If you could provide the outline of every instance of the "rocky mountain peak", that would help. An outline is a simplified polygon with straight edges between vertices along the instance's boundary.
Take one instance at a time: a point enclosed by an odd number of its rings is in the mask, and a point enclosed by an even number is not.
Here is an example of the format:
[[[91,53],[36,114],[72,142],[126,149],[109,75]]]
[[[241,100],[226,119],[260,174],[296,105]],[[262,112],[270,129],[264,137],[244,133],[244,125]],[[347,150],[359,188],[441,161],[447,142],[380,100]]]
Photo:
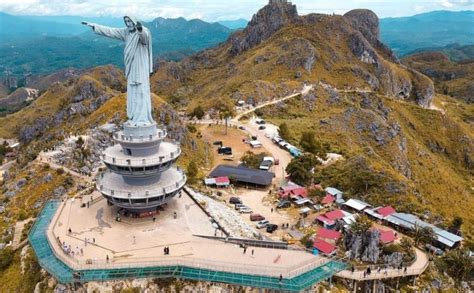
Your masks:
[[[298,18],[297,6],[285,0],[270,0],[268,4],[258,11],[252,18],[248,25],[243,31],[233,35],[231,38],[231,45],[230,53],[233,55],[237,55],[259,44],[270,37],[274,33],[289,23],[295,22]]]
[[[358,29],[371,44],[376,44],[379,38],[380,31],[379,28],[379,20],[377,15],[373,11],[366,9],[356,9],[348,12],[343,16],[349,20],[354,28]]]

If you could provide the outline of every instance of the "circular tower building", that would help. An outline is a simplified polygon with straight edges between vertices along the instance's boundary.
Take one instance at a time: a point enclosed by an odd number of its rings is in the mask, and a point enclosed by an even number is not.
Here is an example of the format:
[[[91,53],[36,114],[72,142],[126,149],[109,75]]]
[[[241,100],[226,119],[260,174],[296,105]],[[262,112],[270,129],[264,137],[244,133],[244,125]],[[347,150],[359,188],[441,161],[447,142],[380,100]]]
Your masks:
[[[143,126],[135,126],[126,121],[123,126],[123,130],[113,133],[113,139],[118,143],[106,149],[103,154],[102,159],[109,170],[99,175],[97,182],[97,188],[110,204],[135,212],[143,212],[155,210],[159,206],[166,203],[182,189],[186,181],[186,176],[180,169],[173,166],[181,153],[179,145],[174,141],[166,139],[167,133],[165,129],[158,129],[155,123]]]

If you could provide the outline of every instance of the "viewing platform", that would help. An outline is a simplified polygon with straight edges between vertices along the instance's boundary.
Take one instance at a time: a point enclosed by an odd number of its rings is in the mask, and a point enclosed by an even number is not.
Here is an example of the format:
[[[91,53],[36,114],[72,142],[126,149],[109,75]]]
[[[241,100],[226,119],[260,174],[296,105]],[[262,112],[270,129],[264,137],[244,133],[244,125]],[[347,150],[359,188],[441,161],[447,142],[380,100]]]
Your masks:
[[[106,201],[100,201],[89,208],[82,207],[82,200],[78,198],[60,202],[48,202],[40,214],[29,236],[30,242],[38,257],[40,265],[62,283],[141,278],[179,278],[191,280],[228,283],[237,285],[286,291],[300,291],[308,288],[316,283],[329,278],[339,271],[346,268],[346,264],[308,253],[302,250],[293,250],[258,247],[249,247],[246,253],[236,244],[195,236],[197,232],[211,237],[216,231],[208,217],[187,195],[171,200],[168,206],[156,215],[156,222],[148,218],[118,222],[114,220],[119,207],[108,207]],[[162,253],[165,246],[170,248],[169,256]],[[170,215],[174,212],[178,213],[176,219]]]

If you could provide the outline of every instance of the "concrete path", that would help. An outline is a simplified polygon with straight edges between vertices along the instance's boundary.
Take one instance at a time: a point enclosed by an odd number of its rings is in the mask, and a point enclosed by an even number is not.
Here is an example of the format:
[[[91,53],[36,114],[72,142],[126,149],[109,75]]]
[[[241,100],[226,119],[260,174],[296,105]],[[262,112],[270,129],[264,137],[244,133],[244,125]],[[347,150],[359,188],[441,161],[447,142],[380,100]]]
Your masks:
[[[271,105],[290,99],[298,96],[307,94],[313,87],[313,85],[305,85],[301,91],[293,94],[266,102],[251,108],[251,109],[246,110],[236,115],[232,120],[232,121],[236,122],[244,116],[253,112],[258,109]]]
[[[33,221],[36,219],[34,218],[28,218],[30,219],[25,219],[27,220],[17,222],[15,225],[14,233],[12,243],[12,247],[15,251],[20,246],[21,242],[21,238],[23,230],[25,225],[31,221]]]
[[[365,270],[357,270],[353,273],[349,270],[344,270],[336,274],[337,277],[359,281],[366,280],[376,280],[392,278],[407,276],[411,276],[418,275],[422,274],[428,266],[429,262],[428,256],[424,252],[417,248],[415,248],[416,258],[415,262],[411,266],[407,267],[407,270],[402,269],[400,270],[395,268],[383,269],[379,272],[373,268],[371,274],[364,277]]]

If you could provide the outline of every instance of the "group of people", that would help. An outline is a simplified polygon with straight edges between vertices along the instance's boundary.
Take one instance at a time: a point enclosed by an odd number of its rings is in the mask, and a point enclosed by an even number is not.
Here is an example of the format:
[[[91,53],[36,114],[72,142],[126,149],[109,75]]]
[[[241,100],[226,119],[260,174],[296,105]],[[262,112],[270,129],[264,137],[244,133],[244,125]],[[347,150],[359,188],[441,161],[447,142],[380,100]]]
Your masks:
[[[377,273],[381,273],[382,270],[384,270],[384,275],[388,275],[388,269],[385,265],[385,267],[378,267],[377,269]],[[370,275],[371,275],[372,272],[370,267],[367,267],[363,274],[364,278],[365,278]],[[403,271],[406,275],[407,271],[407,267],[404,267],[400,264],[397,268],[399,271],[403,269]],[[355,269],[353,265],[351,268],[351,272],[354,273]]]
[[[66,243],[64,240],[63,243],[62,242],[61,247],[65,254],[72,257],[81,255],[82,257],[84,254],[83,248],[81,248],[78,246],[77,245],[75,249],[70,245],[66,244]]]

